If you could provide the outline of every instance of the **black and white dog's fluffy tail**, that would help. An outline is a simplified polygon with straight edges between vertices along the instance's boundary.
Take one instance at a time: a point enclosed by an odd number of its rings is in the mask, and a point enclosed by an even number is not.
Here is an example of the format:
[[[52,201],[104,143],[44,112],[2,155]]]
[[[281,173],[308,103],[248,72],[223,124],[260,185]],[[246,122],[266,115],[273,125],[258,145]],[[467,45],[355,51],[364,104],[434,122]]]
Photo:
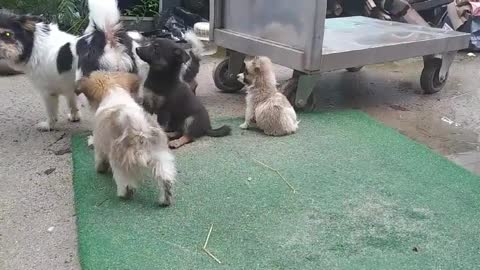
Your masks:
[[[196,86],[195,78],[199,72],[200,67],[200,63],[201,57],[204,51],[204,47],[202,43],[198,38],[194,32],[190,30],[186,32],[184,38],[190,45],[191,49],[189,53],[190,59],[186,62],[182,71],[182,80],[188,84]],[[194,88],[196,87],[191,87]]]
[[[76,79],[78,80],[83,76],[87,76],[92,72],[98,70],[117,71],[137,73],[138,69],[134,54],[133,46],[134,42],[132,38],[122,27],[120,20],[120,12],[118,8],[117,0],[88,0],[89,14],[89,24],[84,34],[77,42],[77,52],[79,60]]]
[[[85,34],[89,34],[98,31],[102,31],[107,36],[114,36],[116,31],[120,29],[120,12],[118,8],[117,0],[88,0],[89,14],[89,24],[85,31]]]

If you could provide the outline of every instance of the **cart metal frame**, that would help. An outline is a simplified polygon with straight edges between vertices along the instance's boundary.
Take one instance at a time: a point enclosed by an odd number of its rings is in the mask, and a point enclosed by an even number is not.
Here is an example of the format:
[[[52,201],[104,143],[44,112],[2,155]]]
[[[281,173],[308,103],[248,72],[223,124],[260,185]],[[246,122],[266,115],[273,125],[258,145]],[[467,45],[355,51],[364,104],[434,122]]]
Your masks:
[[[295,100],[296,107],[304,107],[314,87],[317,76],[323,72],[345,69],[356,71],[355,67],[417,57],[424,57],[425,67],[422,73],[422,87],[426,93],[430,94],[438,91],[444,86],[449,70],[457,51],[468,47],[469,34],[422,26],[380,20],[363,17],[354,17],[326,19],[327,0],[299,0],[293,6],[289,0],[252,0],[248,1],[228,0],[210,0],[210,40],[227,49],[228,59],[221,63],[215,71],[214,77],[217,87],[227,92],[239,91],[241,87],[236,80],[236,75],[242,72],[244,57],[262,55],[271,58],[274,63],[293,69],[298,81]],[[282,4],[289,7],[283,9],[284,14],[276,11]]]

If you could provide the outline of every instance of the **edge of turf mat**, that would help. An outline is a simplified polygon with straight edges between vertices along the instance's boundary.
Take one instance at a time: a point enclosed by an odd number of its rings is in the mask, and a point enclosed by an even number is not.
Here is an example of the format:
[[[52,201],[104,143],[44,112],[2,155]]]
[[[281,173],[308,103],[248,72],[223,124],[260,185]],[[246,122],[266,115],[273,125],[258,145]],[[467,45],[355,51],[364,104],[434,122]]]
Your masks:
[[[72,140],[75,201],[77,216],[80,261],[83,269],[422,269],[473,269],[479,265],[480,219],[480,178],[416,143],[358,111],[300,114],[301,123],[298,133],[287,137],[273,138],[254,131],[242,131],[237,128],[242,119],[221,119],[216,124],[229,124],[234,127],[232,136],[221,138],[204,138],[176,152],[179,174],[176,190],[176,205],[163,210],[155,205],[157,192],[153,183],[147,182],[145,187],[139,190],[132,201],[121,201],[115,197],[115,185],[110,176],[97,175],[94,171],[92,150],[87,148],[85,135],[74,136]],[[211,224],[214,226],[207,248],[223,263],[218,263],[201,250]],[[275,169],[297,190],[295,194],[276,173],[254,161],[262,162]]]

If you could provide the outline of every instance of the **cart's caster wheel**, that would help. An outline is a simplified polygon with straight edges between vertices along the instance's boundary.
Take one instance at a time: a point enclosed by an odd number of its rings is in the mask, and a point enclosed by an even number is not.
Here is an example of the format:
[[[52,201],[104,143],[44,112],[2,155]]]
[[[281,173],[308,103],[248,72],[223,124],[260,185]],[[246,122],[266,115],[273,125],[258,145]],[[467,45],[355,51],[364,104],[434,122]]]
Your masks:
[[[349,72],[353,72],[352,73],[360,71],[363,67],[364,66],[360,66],[356,67],[347,68],[345,69]]]
[[[213,77],[215,85],[219,89],[223,92],[229,93],[233,93],[238,91],[242,89],[244,85],[236,79],[236,75],[235,74],[235,78],[230,78],[228,73],[229,63],[229,59],[227,58],[218,64],[214,71]]]
[[[421,75],[420,83],[423,90],[423,94],[433,94],[439,92],[445,85],[448,78],[448,72],[443,80],[441,80],[439,75],[442,64],[442,59],[435,58],[426,63]]]

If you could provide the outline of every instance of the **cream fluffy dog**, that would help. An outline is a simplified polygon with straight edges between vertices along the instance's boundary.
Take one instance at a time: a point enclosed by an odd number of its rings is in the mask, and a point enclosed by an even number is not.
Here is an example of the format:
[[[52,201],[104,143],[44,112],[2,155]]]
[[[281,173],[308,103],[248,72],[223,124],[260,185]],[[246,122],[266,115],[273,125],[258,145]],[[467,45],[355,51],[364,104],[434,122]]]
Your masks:
[[[172,202],[172,189],[176,174],[174,158],[168,146],[168,139],[165,133],[153,118],[149,115],[135,102],[134,97],[138,92],[140,85],[140,78],[136,75],[128,73],[112,73],[97,71],[79,81],[77,92],[85,94],[92,108],[96,110],[93,142],[95,151],[95,163],[97,172],[105,172],[111,167],[117,187],[117,195],[122,198],[130,198],[139,184],[143,182],[144,178],[150,176],[157,180],[161,195],[159,200],[160,206],[169,206]]]
[[[276,87],[276,80],[272,63],[268,57],[255,57],[245,63],[245,72],[239,75],[239,80],[243,82],[247,87],[246,106],[245,121],[239,128],[246,129],[253,127],[256,123],[256,127],[264,131],[265,135],[277,136],[281,136],[294,133],[298,128],[298,123],[295,111],[285,96],[279,92]]]

